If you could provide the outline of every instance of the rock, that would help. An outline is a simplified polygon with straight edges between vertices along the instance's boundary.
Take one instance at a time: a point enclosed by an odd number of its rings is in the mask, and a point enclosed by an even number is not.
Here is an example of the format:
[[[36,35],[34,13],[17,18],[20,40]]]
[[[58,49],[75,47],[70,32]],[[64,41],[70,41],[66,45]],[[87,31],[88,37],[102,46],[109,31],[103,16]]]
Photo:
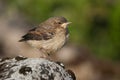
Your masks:
[[[14,58],[8,58],[0,59],[0,80],[75,80],[74,72],[71,76],[71,73],[70,73],[66,70],[65,69],[63,66],[62,64],[62,66],[57,63],[41,58],[27,58],[19,56],[18,56]]]

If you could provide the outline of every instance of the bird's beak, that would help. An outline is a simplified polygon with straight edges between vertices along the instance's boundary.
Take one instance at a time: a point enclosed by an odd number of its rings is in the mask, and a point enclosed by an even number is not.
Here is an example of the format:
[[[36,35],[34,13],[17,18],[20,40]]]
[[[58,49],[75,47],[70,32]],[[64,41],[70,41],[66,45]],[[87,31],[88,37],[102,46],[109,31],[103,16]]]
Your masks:
[[[73,23],[71,22],[66,22],[67,25]]]
[[[63,23],[61,26],[64,28],[65,28],[70,24],[73,22],[65,22],[67,23]]]

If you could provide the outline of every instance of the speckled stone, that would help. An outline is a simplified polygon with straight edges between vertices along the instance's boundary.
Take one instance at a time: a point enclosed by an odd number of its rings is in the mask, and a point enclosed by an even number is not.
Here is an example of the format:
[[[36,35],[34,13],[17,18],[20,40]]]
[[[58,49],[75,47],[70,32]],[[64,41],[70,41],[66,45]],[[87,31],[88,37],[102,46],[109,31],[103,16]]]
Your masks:
[[[72,77],[72,75],[67,72],[68,71],[63,68],[63,67],[56,63],[42,58],[27,58],[19,56],[15,58],[10,59],[12,58],[0,59],[0,80],[74,80],[76,79]]]

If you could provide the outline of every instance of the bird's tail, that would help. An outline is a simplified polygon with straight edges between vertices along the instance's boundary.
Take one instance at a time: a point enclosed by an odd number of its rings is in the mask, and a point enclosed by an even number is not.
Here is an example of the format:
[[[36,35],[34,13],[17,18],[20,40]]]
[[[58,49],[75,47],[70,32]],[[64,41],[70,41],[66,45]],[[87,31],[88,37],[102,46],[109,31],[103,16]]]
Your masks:
[[[22,39],[17,42],[22,42],[26,40],[24,39]]]

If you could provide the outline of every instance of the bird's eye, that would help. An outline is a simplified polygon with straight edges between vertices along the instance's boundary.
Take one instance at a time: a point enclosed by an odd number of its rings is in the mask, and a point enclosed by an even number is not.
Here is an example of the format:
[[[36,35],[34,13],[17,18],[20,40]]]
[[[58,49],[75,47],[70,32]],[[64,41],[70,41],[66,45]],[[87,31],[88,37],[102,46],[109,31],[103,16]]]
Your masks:
[[[60,22],[58,22],[58,24],[63,24]]]

